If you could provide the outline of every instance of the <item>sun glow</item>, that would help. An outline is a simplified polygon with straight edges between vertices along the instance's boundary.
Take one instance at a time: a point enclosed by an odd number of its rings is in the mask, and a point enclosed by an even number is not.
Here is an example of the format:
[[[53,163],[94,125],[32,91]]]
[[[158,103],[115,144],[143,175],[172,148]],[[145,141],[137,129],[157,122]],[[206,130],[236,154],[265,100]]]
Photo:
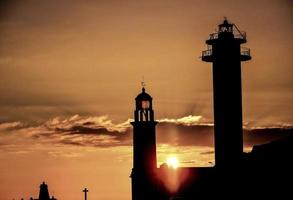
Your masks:
[[[168,167],[170,167],[174,169],[177,169],[179,165],[179,162],[177,158],[178,157],[172,156],[168,158],[167,159],[167,163]]]

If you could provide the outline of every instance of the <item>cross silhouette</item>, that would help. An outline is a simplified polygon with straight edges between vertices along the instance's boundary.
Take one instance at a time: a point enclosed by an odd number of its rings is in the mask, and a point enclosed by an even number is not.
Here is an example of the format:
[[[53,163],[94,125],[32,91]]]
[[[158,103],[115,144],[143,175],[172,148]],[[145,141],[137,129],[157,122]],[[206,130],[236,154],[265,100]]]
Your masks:
[[[85,194],[85,200],[87,200],[87,192],[89,191],[86,187],[83,191]]]

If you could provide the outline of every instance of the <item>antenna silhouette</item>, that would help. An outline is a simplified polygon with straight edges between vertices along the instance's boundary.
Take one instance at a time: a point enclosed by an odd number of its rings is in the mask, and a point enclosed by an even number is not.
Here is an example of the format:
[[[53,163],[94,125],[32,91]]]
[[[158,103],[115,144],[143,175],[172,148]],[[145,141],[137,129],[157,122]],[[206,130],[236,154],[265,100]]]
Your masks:
[[[146,86],[144,79],[144,75],[142,78],[141,85],[143,88]]]

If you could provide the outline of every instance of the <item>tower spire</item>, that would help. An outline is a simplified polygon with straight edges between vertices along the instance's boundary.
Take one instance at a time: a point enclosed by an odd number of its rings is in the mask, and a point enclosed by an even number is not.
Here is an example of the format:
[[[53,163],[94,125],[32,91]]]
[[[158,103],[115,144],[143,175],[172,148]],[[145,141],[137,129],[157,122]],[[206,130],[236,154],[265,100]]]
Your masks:
[[[145,92],[145,88],[146,84],[144,78],[144,76],[142,76],[141,87],[142,87],[142,91]]]

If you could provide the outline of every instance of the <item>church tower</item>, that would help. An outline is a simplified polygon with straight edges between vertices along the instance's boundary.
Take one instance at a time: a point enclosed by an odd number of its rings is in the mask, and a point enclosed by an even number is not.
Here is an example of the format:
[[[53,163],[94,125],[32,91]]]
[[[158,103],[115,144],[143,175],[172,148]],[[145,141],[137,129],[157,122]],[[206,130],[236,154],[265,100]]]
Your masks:
[[[44,182],[40,185],[39,197],[38,200],[56,200],[53,195],[52,198],[50,198],[48,189],[48,185]]]
[[[146,200],[155,199],[155,185],[157,164],[156,151],[156,130],[155,130],[157,122],[154,119],[154,112],[152,108],[152,97],[145,92],[144,86],[141,93],[135,98],[135,102],[136,108],[134,112],[134,122],[131,122],[133,129],[133,167],[131,175],[132,183],[132,200]]]

